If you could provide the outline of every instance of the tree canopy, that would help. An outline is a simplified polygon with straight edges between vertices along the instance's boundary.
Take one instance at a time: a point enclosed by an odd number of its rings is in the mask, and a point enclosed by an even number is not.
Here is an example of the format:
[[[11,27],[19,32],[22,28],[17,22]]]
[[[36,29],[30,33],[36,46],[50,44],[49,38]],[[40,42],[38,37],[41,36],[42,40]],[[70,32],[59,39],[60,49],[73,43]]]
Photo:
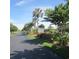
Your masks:
[[[10,24],[10,32],[13,32],[18,30],[18,28],[14,25],[11,23]]]
[[[23,31],[28,31],[32,28],[33,24],[32,22],[25,24],[22,30]]]
[[[69,13],[68,2],[68,0],[66,4],[61,4],[57,6],[53,9],[47,9],[45,12],[46,17],[47,16],[45,19],[47,20],[45,21],[49,21],[54,24],[59,26],[65,24],[69,21]]]

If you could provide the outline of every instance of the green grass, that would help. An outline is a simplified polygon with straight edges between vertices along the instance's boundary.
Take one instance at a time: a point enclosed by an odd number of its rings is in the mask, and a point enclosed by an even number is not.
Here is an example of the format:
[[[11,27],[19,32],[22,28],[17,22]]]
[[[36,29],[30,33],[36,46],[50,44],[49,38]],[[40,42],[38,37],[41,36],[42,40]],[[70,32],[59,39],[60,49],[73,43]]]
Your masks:
[[[42,44],[44,47],[48,47],[51,48],[52,47],[52,43],[45,42]]]
[[[56,53],[56,54],[64,59],[69,59],[69,48],[68,47],[64,47],[60,46],[58,48],[55,44],[54,46],[53,43],[49,43],[48,40],[42,39],[38,39],[33,35],[28,35],[28,36],[33,43],[36,44],[40,44],[44,47],[46,47],[50,49],[51,51],[52,49],[52,52]]]
[[[27,37],[32,40],[33,39],[37,38],[33,35],[28,34]]]
[[[56,54],[64,59],[69,59],[69,47],[63,47],[57,48],[56,46],[52,46],[52,48],[51,48],[54,53],[56,53]]]

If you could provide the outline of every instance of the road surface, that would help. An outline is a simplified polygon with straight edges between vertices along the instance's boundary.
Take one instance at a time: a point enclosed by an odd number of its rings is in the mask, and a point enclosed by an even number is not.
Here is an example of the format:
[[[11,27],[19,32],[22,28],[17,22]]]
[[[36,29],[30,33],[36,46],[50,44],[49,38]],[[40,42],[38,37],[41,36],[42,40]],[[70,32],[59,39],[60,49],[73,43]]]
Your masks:
[[[32,44],[32,41],[30,42],[28,37],[24,36],[22,33],[18,33],[15,35],[11,35],[10,38],[10,59],[60,59],[56,54],[52,53],[49,49],[45,48],[44,48],[39,44]],[[36,42],[35,41],[35,43],[36,43]]]

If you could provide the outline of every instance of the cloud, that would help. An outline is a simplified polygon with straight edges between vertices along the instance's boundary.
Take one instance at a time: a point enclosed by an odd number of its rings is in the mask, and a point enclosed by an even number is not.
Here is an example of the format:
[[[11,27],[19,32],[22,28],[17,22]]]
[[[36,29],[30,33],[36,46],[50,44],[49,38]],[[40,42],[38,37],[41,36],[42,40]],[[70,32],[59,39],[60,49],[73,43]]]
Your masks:
[[[22,0],[18,2],[17,1],[16,6],[20,6],[24,4],[25,4],[25,0]]]
[[[35,0],[21,0],[15,4],[17,5],[15,6],[21,6],[25,4],[27,4]]]

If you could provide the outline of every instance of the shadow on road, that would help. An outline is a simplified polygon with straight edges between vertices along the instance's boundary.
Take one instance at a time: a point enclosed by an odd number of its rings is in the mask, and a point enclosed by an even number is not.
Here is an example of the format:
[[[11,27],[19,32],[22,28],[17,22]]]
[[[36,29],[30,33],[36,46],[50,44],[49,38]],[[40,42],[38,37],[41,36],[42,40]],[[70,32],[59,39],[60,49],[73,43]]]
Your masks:
[[[51,54],[51,50],[50,52],[47,48],[35,48],[34,50],[30,50],[18,51],[13,51],[16,53],[11,54],[11,58],[9,59],[60,59],[58,56],[52,53]]]
[[[44,42],[48,42],[48,40],[43,40],[45,39],[41,40],[43,39],[33,39],[29,40],[25,40],[21,42],[24,43],[35,44],[35,45],[38,44],[42,44]]]

